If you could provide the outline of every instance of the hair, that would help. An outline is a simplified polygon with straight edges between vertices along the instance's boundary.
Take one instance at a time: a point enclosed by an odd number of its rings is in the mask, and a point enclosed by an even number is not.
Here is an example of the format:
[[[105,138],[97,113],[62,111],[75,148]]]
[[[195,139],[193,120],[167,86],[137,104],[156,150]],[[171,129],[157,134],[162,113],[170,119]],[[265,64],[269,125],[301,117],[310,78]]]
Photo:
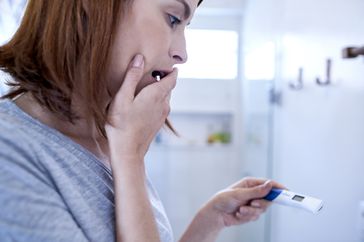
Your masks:
[[[70,0],[30,0],[18,30],[9,42],[0,48],[0,65],[4,71],[10,74],[15,80],[8,84],[14,88],[3,98],[13,98],[22,93],[30,92],[37,102],[61,118],[72,122],[79,117],[72,110],[71,98],[77,88],[84,102],[88,103],[85,117],[92,117],[102,135],[105,136],[104,124],[106,123],[106,112],[101,99],[100,90],[106,90],[106,81],[99,78],[104,77],[109,58],[109,51],[113,42],[113,38],[119,18],[129,1],[105,0],[100,5],[98,1]]]
[[[107,113],[101,92],[107,90],[107,81],[99,78],[104,78],[110,56],[110,52],[119,20],[123,17],[132,0],[103,0],[101,5],[99,1],[76,0],[29,0],[25,12],[18,30],[9,42],[0,47],[0,66],[1,70],[11,75],[14,79],[7,84],[13,88],[3,98],[14,98],[19,95],[27,92],[31,93],[37,102],[62,119],[73,123],[75,119],[79,118],[72,108],[72,100],[75,90],[78,90],[77,94],[81,95],[83,102],[87,103],[86,118],[96,124],[97,130],[102,136],[107,137],[104,126],[107,121]],[[166,125],[176,134],[177,134],[167,118]],[[202,0],[197,4],[201,4]]]

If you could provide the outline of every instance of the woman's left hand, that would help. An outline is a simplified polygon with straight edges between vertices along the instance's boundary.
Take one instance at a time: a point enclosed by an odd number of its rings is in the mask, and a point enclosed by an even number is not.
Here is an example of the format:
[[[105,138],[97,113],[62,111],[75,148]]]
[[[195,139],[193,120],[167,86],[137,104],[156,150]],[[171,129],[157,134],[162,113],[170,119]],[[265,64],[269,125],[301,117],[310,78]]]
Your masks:
[[[181,238],[180,242],[208,242],[215,241],[220,231],[225,227],[241,224],[258,219],[261,214],[266,210],[270,203],[263,199],[270,191],[274,187],[284,189],[285,187],[276,182],[264,179],[254,178],[245,178],[234,184],[228,188],[218,193],[213,197],[202,207],[189,226]]]
[[[257,220],[261,214],[265,212],[270,203],[263,199],[270,191],[273,187],[280,188],[285,188],[282,185],[270,180],[255,178],[245,178],[228,188],[218,193],[210,200],[206,206],[207,211],[210,215],[216,217],[213,220],[217,222],[219,227],[226,227],[234,225],[239,225],[248,222]]]

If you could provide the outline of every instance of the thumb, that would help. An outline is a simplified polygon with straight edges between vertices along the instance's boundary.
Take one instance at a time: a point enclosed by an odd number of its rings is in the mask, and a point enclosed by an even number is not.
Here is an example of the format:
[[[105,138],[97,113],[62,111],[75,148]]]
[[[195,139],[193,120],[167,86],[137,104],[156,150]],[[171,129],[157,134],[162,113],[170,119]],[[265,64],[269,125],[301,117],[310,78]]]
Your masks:
[[[135,100],[134,99],[137,85],[141,79],[143,75],[144,63],[144,59],[143,55],[139,54],[137,54],[130,63],[123,82],[119,91],[116,96],[116,99],[118,99],[118,96],[121,95],[121,97],[125,98],[129,101]]]
[[[244,196],[244,200],[246,200],[259,199],[264,197],[270,192],[273,187],[272,182],[268,180],[263,184],[249,188],[244,189],[245,191]]]

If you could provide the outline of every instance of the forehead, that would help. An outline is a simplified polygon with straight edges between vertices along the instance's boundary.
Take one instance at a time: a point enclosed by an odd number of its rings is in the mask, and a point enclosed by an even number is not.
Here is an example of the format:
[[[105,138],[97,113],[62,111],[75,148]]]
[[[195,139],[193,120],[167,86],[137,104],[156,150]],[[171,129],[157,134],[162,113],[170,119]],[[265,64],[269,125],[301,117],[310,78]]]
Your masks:
[[[193,12],[196,9],[200,1],[203,1],[201,0],[168,0],[166,1],[175,2],[179,2],[183,4],[187,4],[191,9]]]
[[[196,8],[202,0],[186,0],[186,2],[187,2],[192,5],[190,6]]]
[[[183,5],[185,9],[186,17],[189,16],[191,19],[193,16],[195,11],[198,6],[198,3],[202,0],[168,0],[166,1],[175,2]]]

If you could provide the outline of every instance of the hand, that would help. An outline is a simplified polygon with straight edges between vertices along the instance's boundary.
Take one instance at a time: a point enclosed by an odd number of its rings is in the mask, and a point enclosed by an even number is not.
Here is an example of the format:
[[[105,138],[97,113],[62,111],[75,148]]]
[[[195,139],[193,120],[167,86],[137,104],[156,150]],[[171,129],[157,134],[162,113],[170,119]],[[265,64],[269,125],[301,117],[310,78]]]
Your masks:
[[[234,225],[239,225],[251,221],[257,220],[262,213],[265,212],[270,203],[262,198],[266,196],[273,187],[284,188],[282,185],[275,182],[264,179],[252,178],[244,178],[244,179],[233,185],[227,189],[220,192],[211,199],[207,205],[207,212],[210,213],[210,217],[213,216],[212,219],[218,223],[217,227],[221,228]]]
[[[112,101],[109,108],[108,115],[108,123],[105,127],[110,144],[118,153],[118,157],[133,157],[139,160],[143,160],[151,142],[158,131],[164,123],[170,111],[169,101],[172,89],[176,86],[177,73],[176,69],[160,81],[149,85],[145,87],[135,96],[137,84],[139,83],[143,75],[144,63],[144,57],[141,55],[136,55],[127,71],[124,82]]]

